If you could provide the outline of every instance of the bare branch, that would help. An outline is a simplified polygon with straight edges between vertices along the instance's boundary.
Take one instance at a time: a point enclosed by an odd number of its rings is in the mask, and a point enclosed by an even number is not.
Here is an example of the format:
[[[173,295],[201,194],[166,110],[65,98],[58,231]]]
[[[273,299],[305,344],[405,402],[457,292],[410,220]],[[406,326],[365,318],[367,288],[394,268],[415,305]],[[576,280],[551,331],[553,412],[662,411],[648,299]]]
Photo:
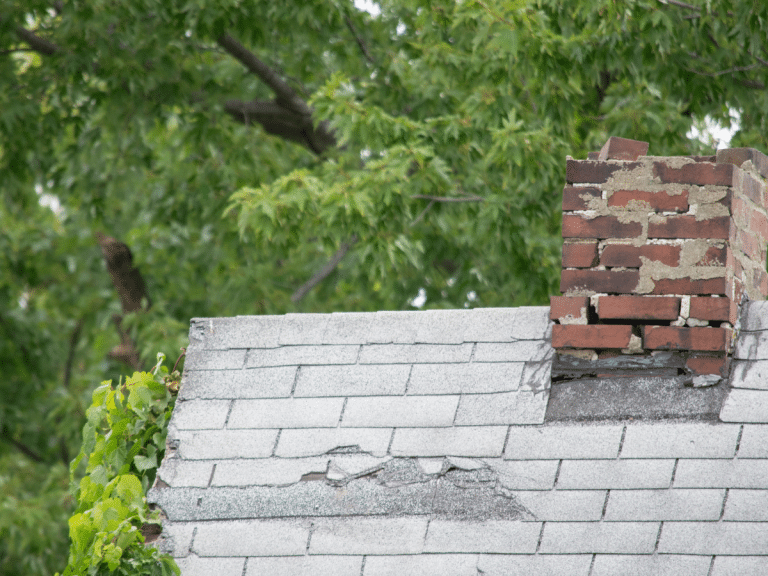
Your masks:
[[[120,344],[112,348],[108,354],[109,357],[124,363],[130,366],[136,371],[142,370],[142,366],[140,360],[135,344],[126,331],[122,327],[121,323],[123,318],[119,315],[115,314],[112,318],[121,340]]]
[[[360,49],[364,56],[369,62],[375,66],[377,66],[376,62],[373,58],[368,50],[366,45],[357,33],[357,32],[349,16],[345,16],[345,21],[350,31],[354,37]]]
[[[54,43],[37,35],[33,32],[26,29],[20,26],[15,27],[16,34],[36,52],[46,55],[52,55],[61,49]]]
[[[357,236],[353,235],[349,241],[342,243],[340,247],[326,265],[322,268],[309,280],[293,293],[290,300],[295,303],[299,302],[311,289],[322,281],[333,272],[336,267],[352,247],[358,240]]]
[[[435,202],[433,199],[427,205],[408,226],[411,227],[415,225],[422,220],[428,211],[434,206]]]
[[[444,197],[425,195],[417,194],[411,196],[411,198],[429,200],[435,202],[443,202],[447,203],[456,202],[481,202],[486,200],[482,197],[474,195],[462,197]]]

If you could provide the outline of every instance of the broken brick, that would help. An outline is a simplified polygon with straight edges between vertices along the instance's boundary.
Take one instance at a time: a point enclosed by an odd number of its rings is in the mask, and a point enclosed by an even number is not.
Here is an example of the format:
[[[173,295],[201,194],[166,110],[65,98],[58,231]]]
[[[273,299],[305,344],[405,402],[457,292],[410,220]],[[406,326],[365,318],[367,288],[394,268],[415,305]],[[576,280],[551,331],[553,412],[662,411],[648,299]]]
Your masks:
[[[706,185],[732,186],[734,178],[734,166],[731,164],[713,164],[706,162],[697,162],[684,165],[678,168],[671,167],[664,162],[653,162],[653,175],[658,178],[663,183],[674,183],[683,184]]]
[[[598,316],[602,319],[626,319],[649,320],[674,320],[678,318],[680,311],[680,298],[674,297],[621,296],[600,296],[598,302]]]
[[[592,183],[597,184],[606,182],[612,177],[613,173],[619,170],[626,169],[629,165],[611,164],[602,161],[582,160],[578,160],[568,159],[566,166],[566,181],[569,183]]]
[[[580,210],[585,210],[589,208],[587,201],[589,198],[602,198],[602,191],[594,187],[580,187],[566,186],[563,191],[562,207],[563,211]],[[582,197],[588,196],[587,200]]]
[[[730,322],[731,324],[735,324],[737,313],[737,304],[729,298],[697,297],[691,297],[690,302],[690,306],[689,317],[701,320]]]
[[[650,145],[648,142],[639,141],[613,136],[611,136],[601,149],[598,155],[598,160],[602,161],[607,160],[628,160],[632,161],[637,160],[639,156],[646,156]]]
[[[550,296],[550,320],[560,321],[563,324],[587,324],[587,313],[589,305],[589,297]]]
[[[611,243],[604,247],[600,257],[600,263],[605,266],[610,267],[634,267],[639,268],[642,264],[641,257],[647,258],[648,260],[661,262],[669,266],[678,266],[681,246],[659,245],[653,245],[635,246],[624,244],[617,244]]]

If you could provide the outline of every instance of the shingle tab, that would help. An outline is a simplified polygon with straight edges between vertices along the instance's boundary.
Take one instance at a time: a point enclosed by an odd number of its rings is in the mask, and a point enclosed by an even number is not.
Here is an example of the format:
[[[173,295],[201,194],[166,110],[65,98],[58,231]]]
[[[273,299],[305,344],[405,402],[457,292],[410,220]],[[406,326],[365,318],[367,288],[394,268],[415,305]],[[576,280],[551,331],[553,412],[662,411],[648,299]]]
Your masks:
[[[501,343],[477,343],[474,355],[474,362],[519,362],[538,361],[546,359],[552,356],[553,352],[550,342],[543,340],[518,340],[520,341]]]
[[[478,573],[488,576],[516,576],[520,575],[533,576],[588,576],[592,559],[592,554],[576,555],[560,555],[554,556],[513,554],[515,555],[494,555],[480,555],[478,563]]]
[[[228,428],[232,429],[243,428],[319,428],[336,427],[338,423],[344,401],[344,398],[288,398],[279,399],[235,400],[228,422]]]
[[[330,317],[330,314],[303,314],[289,313],[284,316],[281,326],[279,339],[278,341],[280,346],[291,345],[311,345],[321,343]]]
[[[475,457],[489,457],[500,456],[502,452],[507,428],[503,426],[469,426],[453,428],[396,428],[391,450],[391,454],[399,456],[441,456],[445,455]]]
[[[480,553],[531,553],[535,552],[541,528],[541,522],[514,522],[491,520],[481,522],[442,520],[432,520],[429,525],[424,550],[428,552],[445,553],[449,552]]]
[[[198,523],[192,550],[200,556],[288,556],[305,554],[310,528],[310,521],[306,519],[285,520],[279,519],[267,520],[235,520]]]
[[[768,361],[746,361],[736,360],[732,362],[731,374],[729,382],[732,387],[762,390],[768,390]]]
[[[728,494],[723,519],[725,521],[768,522],[768,491],[762,490],[751,490],[731,489]]]
[[[411,345],[397,344],[370,344],[362,347],[359,360],[361,364],[388,364],[435,363],[469,362],[472,351],[473,344],[415,344]]]
[[[289,397],[296,377],[297,367],[293,366],[267,368],[234,370],[193,371],[185,371],[180,390],[180,397],[184,399],[199,398],[270,398]]]
[[[203,487],[207,486],[211,477],[213,469],[213,463],[206,460],[197,460],[189,461],[178,458],[165,458],[158,470],[157,474],[160,479],[171,487]]]
[[[348,398],[341,425],[341,427],[443,427],[452,426],[460,396],[389,396]]]
[[[388,555],[419,554],[423,549],[428,520],[424,518],[406,517],[408,518],[325,518],[316,520],[309,546],[309,554],[355,554]]]
[[[512,461],[486,459],[485,462],[496,471],[499,483],[504,487],[511,490],[548,490],[553,487],[559,464],[558,460],[540,460]]]
[[[664,524],[659,542],[658,549],[659,553],[718,555],[768,555],[768,524],[733,522],[669,522]]]
[[[245,557],[221,558],[214,558],[193,556],[189,556],[176,561],[184,576],[209,576],[212,574],[219,576],[242,576],[245,562]]]
[[[390,556],[366,556],[364,576],[477,576],[477,555],[465,554],[439,554],[437,555],[412,555]],[[332,570],[327,574],[336,574]]]
[[[742,331],[761,331],[768,330],[768,301],[749,301],[742,305],[741,317],[742,327]]]
[[[333,450],[341,448],[357,447],[361,451],[381,456],[385,454],[391,438],[392,430],[385,428],[323,428],[319,429],[286,429],[281,431],[275,454],[279,457],[300,457],[321,455]]]
[[[653,552],[660,524],[656,522],[547,522],[544,527],[539,553],[544,554],[596,553],[613,554],[649,554]]]
[[[231,403],[231,400],[190,400],[178,402],[174,408],[172,416],[172,423],[179,429],[220,429],[224,427]]]
[[[300,481],[303,475],[311,473],[326,473],[330,457],[325,457],[283,459],[276,458],[224,460],[216,462],[216,469],[212,479],[211,486],[247,486],[268,485],[277,486],[293,484]]]
[[[280,330],[283,320],[283,316],[264,316],[240,316],[233,318],[193,318],[190,323],[190,346],[195,348],[227,350],[225,349],[266,348],[277,347]]]
[[[407,365],[370,365],[366,366],[356,365],[349,366],[302,367],[298,376],[294,396],[298,397],[309,396],[361,396],[400,395],[405,392],[411,367]]]
[[[179,441],[179,447],[178,452],[181,457],[188,460],[203,459],[242,458],[257,458],[269,456],[274,448],[278,430],[207,430],[205,431],[179,431],[176,437]]]
[[[288,346],[272,349],[250,349],[246,358],[245,368],[274,366],[313,365],[335,365],[352,364],[356,362],[359,346],[355,345],[329,345],[325,346]]]
[[[244,349],[232,350],[209,350],[195,349],[188,353],[185,359],[185,370],[232,370],[243,368],[246,352]]]
[[[369,329],[367,340],[370,343],[375,343],[388,344],[392,343],[403,344],[413,344],[416,340],[417,335],[423,312],[413,311],[379,311],[374,314],[374,317]]]
[[[551,323],[549,318],[550,308],[547,306],[540,306],[536,307],[519,307],[512,328],[512,337],[516,339],[529,339],[534,340],[545,339],[550,335],[551,329]]]
[[[678,423],[672,424],[657,422],[650,424],[637,424],[628,426],[621,454],[621,458],[731,458],[735,455],[737,439],[739,434],[739,426],[727,424]]]
[[[750,424],[743,425],[743,431],[739,447],[738,458],[764,458],[768,459],[768,425]]]
[[[561,465],[558,480],[558,489],[651,489],[668,488],[671,483],[675,460],[564,460]]]
[[[723,422],[768,423],[768,390],[757,390],[733,389],[729,391],[723,404],[720,414],[720,418]]]
[[[768,460],[749,459],[725,460],[703,459],[705,460],[680,460],[675,474],[674,486],[684,488],[755,488],[768,489]]]
[[[421,313],[421,319],[418,326],[415,342],[420,343],[443,344],[459,344],[464,342],[464,336],[471,310],[429,310]]]
[[[612,490],[609,497],[605,515],[605,521],[635,521],[639,522],[652,521],[714,521],[719,520],[725,495],[725,490],[707,489],[675,489],[673,490]]]
[[[508,342],[514,340],[513,333],[513,327],[515,323],[519,308],[476,308],[469,311],[464,337],[465,342]]]
[[[764,360],[768,359],[768,332],[764,331],[760,332],[744,332],[740,333],[736,341],[733,354],[733,359],[756,360]]]
[[[590,491],[586,490],[555,490],[551,491],[533,491],[527,492],[519,491],[514,493],[519,499],[522,505],[533,514],[534,520],[545,521],[597,521],[601,519],[606,497],[607,491],[603,490]]]
[[[530,427],[511,426],[504,457],[508,459],[592,459],[617,458],[623,426],[619,425],[595,425],[591,426],[573,425],[564,425],[560,426]]]
[[[715,560],[711,576],[765,576],[768,572],[768,556],[746,556],[742,557],[726,556],[717,556]]]
[[[513,391],[518,389],[524,365],[520,363],[500,363],[496,364],[466,363],[464,364],[418,364],[413,366],[408,387],[409,393],[414,394],[446,394],[469,393],[483,393]]]
[[[375,315],[371,313],[340,313],[336,312],[331,314],[327,324],[325,332],[322,338],[322,344],[363,344],[367,342],[367,337],[369,329]]]
[[[546,392],[536,394],[528,391],[518,391],[488,394],[468,394],[462,395],[456,418],[456,425],[528,424],[540,424],[544,422],[548,396]]]
[[[643,576],[708,576],[711,560],[710,556],[656,555],[597,555],[591,576],[613,576],[622,575]]]
[[[341,576],[360,576],[363,556],[309,556],[297,557],[249,557],[245,576],[322,576],[326,575]],[[208,576],[215,575],[211,571]]]

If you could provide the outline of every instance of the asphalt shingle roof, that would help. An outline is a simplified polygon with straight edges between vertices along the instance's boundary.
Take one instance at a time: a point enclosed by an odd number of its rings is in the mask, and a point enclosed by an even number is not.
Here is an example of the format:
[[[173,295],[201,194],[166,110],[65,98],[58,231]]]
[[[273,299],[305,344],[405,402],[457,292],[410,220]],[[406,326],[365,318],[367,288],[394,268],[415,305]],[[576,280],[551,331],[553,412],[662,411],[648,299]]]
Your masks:
[[[711,576],[763,576],[768,573],[768,302],[755,302],[745,306],[730,381],[719,422],[684,419],[544,422],[553,360],[547,307],[411,312],[347,313],[193,319],[184,376],[169,435],[169,448],[150,497],[166,514],[162,546],[178,558],[183,575],[362,576],[406,575]]]

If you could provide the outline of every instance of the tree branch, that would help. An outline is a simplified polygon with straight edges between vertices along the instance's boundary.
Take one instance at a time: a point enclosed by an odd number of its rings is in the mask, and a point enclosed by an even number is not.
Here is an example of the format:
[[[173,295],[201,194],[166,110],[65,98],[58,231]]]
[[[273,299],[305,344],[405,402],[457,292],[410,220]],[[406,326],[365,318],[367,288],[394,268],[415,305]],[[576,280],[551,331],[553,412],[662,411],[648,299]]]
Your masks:
[[[45,460],[42,456],[21,442],[13,438],[6,427],[3,427],[2,432],[2,437],[11,444],[35,462],[40,463],[44,462]]]
[[[15,26],[15,33],[35,51],[45,55],[52,55],[61,49],[54,43],[37,35],[33,32],[26,29],[20,26]]]
[[[456,202],[481,202],[485,200],[484,198],[476,195],[461,197],[445,197],[426,195],[417,194],[411,196],[411,198],[429,200],[435,202],[443,202],[447,203]]]
[[[376,62],[373,58],[368,50],[366,45],[357,33],[357,32],[349,16],[345,16],[345,21],[349,29],[356,41],[360,49],[364,56],[369,62],[375,66],[377,66]]]
[[[358,240],[357,236],[353,235],[349,241],[342,243],[340,247],[325,266],[318,271],[314,276],[293,293],[290,300],[295,303],[299,302],[311,289],[322,281],[333,272],[336,267],[352,247]]]

